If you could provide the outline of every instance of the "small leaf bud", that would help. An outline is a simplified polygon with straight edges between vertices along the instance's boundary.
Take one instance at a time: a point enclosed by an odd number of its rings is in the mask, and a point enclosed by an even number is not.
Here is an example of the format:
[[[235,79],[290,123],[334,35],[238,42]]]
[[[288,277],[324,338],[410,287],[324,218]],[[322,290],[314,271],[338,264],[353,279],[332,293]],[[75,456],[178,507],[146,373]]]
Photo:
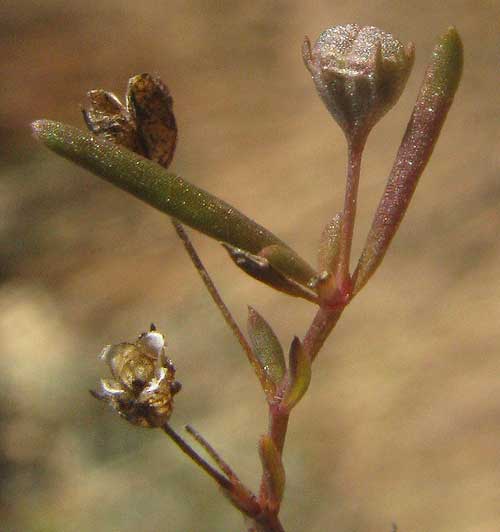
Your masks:
[[[289,383],[281,404],[286,409],[289,411],[299,402],[308,389],[311,379],[311,361],[308,355],[305,351],[299,339],[295,336],[289,350]]]
[[[265,391],[268,396],[274,394],[276,386],[282,381],[286,371],[286,364],[283,349],[276,335],[271,327],[267,322],[256,310],[249,306],[248,309],[248,331],[253,351],[263,369],[266,379],[266,387]]]

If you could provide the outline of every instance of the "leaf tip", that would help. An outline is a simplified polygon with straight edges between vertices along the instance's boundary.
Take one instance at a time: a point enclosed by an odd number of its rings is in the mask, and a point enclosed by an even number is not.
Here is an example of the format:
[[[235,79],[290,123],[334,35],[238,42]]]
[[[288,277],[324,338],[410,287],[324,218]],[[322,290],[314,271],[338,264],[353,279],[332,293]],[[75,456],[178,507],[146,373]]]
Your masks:
[[[450,26],[440,37],[435,48],[434,54],[438,70],[435,75],[436,75],[437,86],[442,90],[444,94],[452,98],[458,86],[461,77],[463,65],[463,46],[462,41],[456,27]]]
[[[440,42],[445,46],[452,52],[458,56],[462,55],[463,48],[463,44],[460,36],[458,31],[456,27],[452,25],[448,27],[441,37]]]
[[[31,123],[31,128],[33,136],[38,140],[42,137],[43,132],[48,121],[43,119],[39,119]]]

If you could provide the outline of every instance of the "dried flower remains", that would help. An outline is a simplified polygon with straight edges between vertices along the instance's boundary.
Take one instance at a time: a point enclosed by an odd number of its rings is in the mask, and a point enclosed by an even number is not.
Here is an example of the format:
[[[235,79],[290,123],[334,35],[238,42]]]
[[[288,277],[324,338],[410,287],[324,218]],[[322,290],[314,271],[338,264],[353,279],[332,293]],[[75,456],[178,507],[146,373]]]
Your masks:
[[[181,384],[175,380],[175,366],[166,355],[164,335],[156,331],[156,327],[152,324],[149,332],[142,333],[134,343],[121,343],[104,347],[99,357],[106,362],[110,369],[112,375],[112,379],[101,379],[99,390],[90,392],[94,397],[109,404],[124,418],[131,423],[142,427],[153,428],[162,426],[169,420],[173,407],[173,397],[181,390]]]

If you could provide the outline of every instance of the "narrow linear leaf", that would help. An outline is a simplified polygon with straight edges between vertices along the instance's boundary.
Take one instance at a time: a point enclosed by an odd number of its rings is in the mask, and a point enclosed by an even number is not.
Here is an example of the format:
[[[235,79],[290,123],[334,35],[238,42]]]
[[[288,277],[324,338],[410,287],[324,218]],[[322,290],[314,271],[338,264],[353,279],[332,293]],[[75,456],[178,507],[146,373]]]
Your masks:
[[[281,383],[286,371],[286,364],[283,349],[279,341],[271,327],[261,315],[256,310],[249,306],[248,309],[248,332],[253,350],[263,369],[268,381],[268,386],[265,391],[268,395],[274,393],[277,384]]]
[[[320,271],[336,272],[340,248],[341,223],[342,219],[342,213],[337,213],[334,217],[325,227],[322,233],[318,253],[318,266]]]
[[[269,260],[259,255],[255,255],[242,249],[223,242],[222,244],[235,264],[246,273],[255,279],[260,281],[277,290],[286,293],[295,297],[300,297],[317,304],[318,300],[317,295],[311,290],[302,286],[301,284],[287,277],[280,271],[270,264]]]
[[[260,438],[259,447],[260,455],[264,473],[263,477],[265,484],[266,502],[269,509],[272,513],[276,513],[279,509],[284,492],[286,479],[284,467],[279,453],[272,439],[269,435],[265,435]]]
[[[35,137],[56,153],[74,162],[185,224],[211,237],[256,254],[264,247],[275,244],[290,250],[290,255],[297,256],[293,271],[301,270],[301,278],[314,276],[314,269],[309,265],[275,235],[240,212],[229,204],[175,175],[166,172],[161,166],[126,149],[97,138],[74,127],[47,120],[37,120],[32,126]]]
[[[309,386],[311,378],[311,362],[308,356],[304,350],[300,341],[297,337],[294,337],[290,348],[289,357],[289,380],[288,387],[282,401],[282,406],[289,411],[298,403],[306,392]]]
[[[359,292],[380,264],[392,240],[406,211],[421,175],[431,155],[459,84],[463,61],[463,50],[460,38],[455,28],[451,27],[447,32],[443,34],[435,47],[411,117],[401,144],[385,190],[378,207],[361,256],[353,277],[354,283],[354,293]]]
[[[299,282],[304,286],[308,286],[311,277],[308,272],[305,272],[300,263],[297,262],[297,256],[295,253],[291,253],[289,248],[276,244],[263,248],[259,253],[260,256],[268,260],[271,267],[280,272],[285,276],[290,277]]]

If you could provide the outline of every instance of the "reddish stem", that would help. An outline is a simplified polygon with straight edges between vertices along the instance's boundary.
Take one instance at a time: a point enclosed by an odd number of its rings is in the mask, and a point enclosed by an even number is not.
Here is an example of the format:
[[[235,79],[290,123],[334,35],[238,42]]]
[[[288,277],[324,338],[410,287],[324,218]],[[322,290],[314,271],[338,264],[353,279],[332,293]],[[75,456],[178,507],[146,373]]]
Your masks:
[[[342,219],[339,258],[337,272],[337,280],[340,291],[346,300],[349,296],[351,291],[350,266],[350,258],[354,229],[361,162],[362,155],[364,147],[366,141],[366,137],[353,141],[348,139],[348,157],[347,174],[344,207]]]
[[[231,481],[224,476],[210,465],[189,446],[168,424],[164,424],[161,428],[184,453],[188,456],[224,489],[231,490],[232,486]]]
[[[268,431],[278,451],[281,455],[283,451],[285,441],[289,418],[290,413],[280,407],[279,404],[269,404],[269,427]]]
[[[256,521],[256,526],[250,530],[257,532],[285,532],[285,530],[281,524],[277,515],[262,514],[264,515]]]
[[[302,342],[304,351],[305,351],[313,362],[322,346],[336,324],[342,313],[345,307],[345,306],[333,309],[326,307],[321,307],[317,312]]]
[[[232,482],[240,482],[239,478],[229,465],[226,463],[218,453],[206,439],[197,431],[190,425],[186,425],[185,429],[203,448],[207,453]]]

